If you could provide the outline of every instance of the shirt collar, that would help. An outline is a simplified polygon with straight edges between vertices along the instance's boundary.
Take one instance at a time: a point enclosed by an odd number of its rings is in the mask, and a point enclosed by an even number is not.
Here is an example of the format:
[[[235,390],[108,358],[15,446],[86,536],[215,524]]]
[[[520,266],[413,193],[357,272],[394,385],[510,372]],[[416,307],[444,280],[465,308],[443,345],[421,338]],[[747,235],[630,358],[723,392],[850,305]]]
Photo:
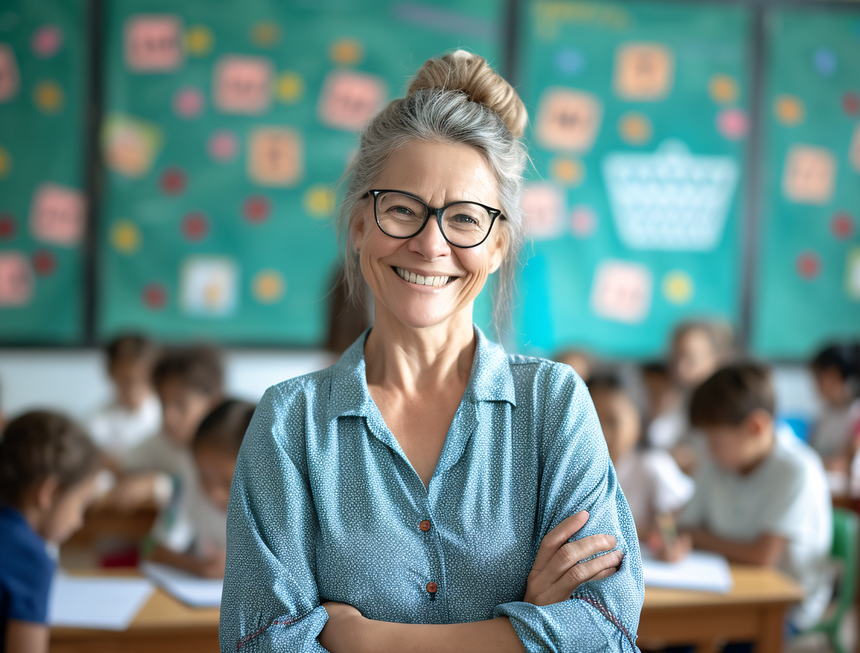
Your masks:
[[[331,370],[331,395],[329,399],[329,417],[350,416],[370,416],[373,406],[366,381],[366,367],[364,353],[365,341],[371,329],[368,329],[347,349]],[[475,332],[478,340],[475,357],[470,374],[470,379],[464,394],[464,401],[475,403],[486,401],[508,401],[512,406],[516,405],[513,379],[508,358],[501,346],[488,340],[479,328],[475,326]]]

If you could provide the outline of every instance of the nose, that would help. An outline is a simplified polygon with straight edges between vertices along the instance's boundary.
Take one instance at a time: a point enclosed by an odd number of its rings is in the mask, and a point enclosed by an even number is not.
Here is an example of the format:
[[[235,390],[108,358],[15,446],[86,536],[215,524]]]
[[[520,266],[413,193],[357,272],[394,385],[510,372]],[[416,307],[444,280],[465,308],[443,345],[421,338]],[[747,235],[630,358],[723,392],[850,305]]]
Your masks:
[[[409,249],[424,256],[427,259],[432,259],[444,256],[450,253],[450,245],[445,239],[442,233],[437,216],[433,214],[429,218],[427,223],[420,233],[409,239]]]

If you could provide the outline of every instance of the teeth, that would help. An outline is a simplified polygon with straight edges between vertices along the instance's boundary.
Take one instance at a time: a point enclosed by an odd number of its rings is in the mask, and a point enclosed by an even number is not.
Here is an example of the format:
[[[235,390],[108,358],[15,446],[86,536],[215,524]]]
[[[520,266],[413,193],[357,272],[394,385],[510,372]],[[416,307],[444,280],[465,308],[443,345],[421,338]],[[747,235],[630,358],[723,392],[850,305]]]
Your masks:
[[[448,283],[449,277],[443,276],[422,276],[405,270],[401,268],[395,268],[398,275],[405,280],[413,284],[426,286],[441,287]]]

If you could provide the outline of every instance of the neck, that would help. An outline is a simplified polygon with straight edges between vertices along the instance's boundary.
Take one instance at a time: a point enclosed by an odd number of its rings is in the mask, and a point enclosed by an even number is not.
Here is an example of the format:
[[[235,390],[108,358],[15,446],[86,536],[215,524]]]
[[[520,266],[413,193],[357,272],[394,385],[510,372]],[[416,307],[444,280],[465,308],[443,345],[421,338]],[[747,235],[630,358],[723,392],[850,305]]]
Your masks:
[[[375,324],[365,343],[366,372],[368,385],[396,388],[403,392],[410,394],[452,385],[454,378],[463,386],[468,382],[477,342],[471,319],[471,310],[463,310],[441,324],[423,328],[416,328],[405,325],[382,307],[377,307],[375,314]]]
[[[44,511],[40,510],[37,506],[30,502],[26,502],[24,505],[18,508],[19,511],[32,530],[42,537],[41,532],[45,515],[44,516]]]
[[[747,461],[737,472],[743,476],[749,475],[761,466],[769,456],[776,442],[776,438],[773,429],[770,429],[763,439],[761,446],[754,457]]]

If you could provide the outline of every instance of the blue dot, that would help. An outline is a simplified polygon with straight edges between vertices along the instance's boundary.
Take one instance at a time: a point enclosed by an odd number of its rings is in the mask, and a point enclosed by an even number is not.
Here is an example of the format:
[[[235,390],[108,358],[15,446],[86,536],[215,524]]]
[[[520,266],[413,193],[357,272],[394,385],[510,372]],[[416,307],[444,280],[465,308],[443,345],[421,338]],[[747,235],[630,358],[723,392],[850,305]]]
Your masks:
[[[820,47],[816,49],[813,58],[814,64],[817,71],[823,75],[830,76],[836,72],[838,62],[835,54],[831,49],[824,47]]]
[[[556,53],[555,62],[557,69],[561,72],[574,75],[582,72],[585,68],[585,58],[581,52],[572,48],[563,48]]]

